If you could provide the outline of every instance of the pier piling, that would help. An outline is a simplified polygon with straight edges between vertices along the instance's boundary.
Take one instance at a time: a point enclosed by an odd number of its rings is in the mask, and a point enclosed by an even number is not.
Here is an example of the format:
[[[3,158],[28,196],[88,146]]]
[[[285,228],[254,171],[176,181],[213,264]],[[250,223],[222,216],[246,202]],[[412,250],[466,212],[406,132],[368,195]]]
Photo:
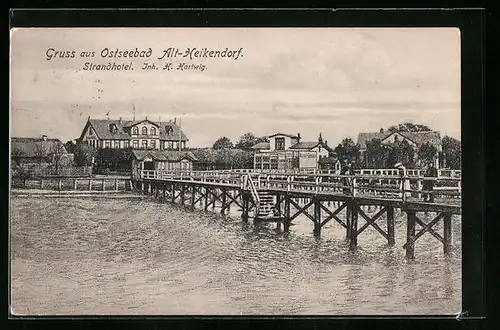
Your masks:
[[[406,258],[409,260],[413,260],[414,258],[415,233],[416,217],[415,211],[409,210],[407,212],[406,210],[407,216],[407,232],[406,253]]]
[[[449,255],[451,253],[452,233],[451,221],[452,217],[450,213],[445,213],[443,220],[444,224],[444,243],[443,241],[444,249],[444,253],[445,255]]]
[[[388,205],[386,213],[387,217],[387,224],[388,244],[391,246],[395,245],[395,227],[394,212],[394,208],[389,206]]]
[[[254,185],[250,175],[246,177],[235,171],[234,178],[224,172],[218,177],[217,171],[209,177],[204,172],[200,175],[192,174],[185,176],[170,176],[164,177],[155,175],[135,181],[135,188],[140,188],[145,194],[150,193],[158,199],[163,193],[163,201],[167,198],[166,191],[171,191],[171,202],[190,206],[194,211],[198,202],[205,211],[218,209],[222,215],[231,213],[231,205],[235,204],[241,212],[241,220],[248,223],[251,213],[255,217],[259,212],[262,205],[262,214],[270,214],[260,219],[254,219],[254,224],[276,222],[276,229],[289,232],[293,219],[310,219],[313,223],[313,235],[320,238],[322,229],[332,219],[345,228],[349,249],[354,250],[358,244],[358,236],[367,229],[375,230],[383,236],[389,246],[395,246],[395,222],[396,214],[405,215],[407,222],[407,231],[405,248],[407,260],[414,259],[415,241],[427,232],[443,243],[444,255],[450,255],[452,247],[452,215],[461,213],[461,206],[444,203],[425,203],[411,198],[404,200],[393,196],[395,192],[388,190],[387,194],[382,191],[359,188],[359,195],[345,195],[341,189],[329,186],[332,182],[317,177],[313,183],[300,178],[296,180],[280,175],[267,175],[265,184],[256,176]],[[435,212],[437,216],[427,224],[425,218],[419,219],[416,213]],[[443,236],[432,227],[443,218],[444,232]],[[380,226],[381,221],[386,221],[386,228]],[[89,191],[92,187],[92,179],[89,179]],[[416,235],[416,223],[421,227]],[[300,183],[292,186],[291,181]],[[105,190],[105,183],[103,179],[103,190]],[[363,218],[360,226],[359,217]],[[117,184],[115,179],[115,190],[117,190]],[[264,201],[260,206],[258,201]],[[414,192],[413,197],[418,195]],[[371,196],[366,195],[367,191]]]

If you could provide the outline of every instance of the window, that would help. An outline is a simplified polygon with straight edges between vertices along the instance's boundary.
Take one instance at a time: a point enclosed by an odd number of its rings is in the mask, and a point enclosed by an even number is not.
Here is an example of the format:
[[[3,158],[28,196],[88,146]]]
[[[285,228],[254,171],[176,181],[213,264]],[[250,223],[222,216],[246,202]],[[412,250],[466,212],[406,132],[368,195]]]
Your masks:
[[[129,141],[125,140],[127,141],[124,141],[124,148],[129,148]]]
[[[154,135],[152,136],[156,135],[156,128],[155,127],[151,127],[150,131],[150,135]]]
[[[139,149],[139,141],[137,140],[133,140],[133,149]]]
[[[278,169],[278,159],[276,158],[271,158],[271,169]]]
[[[148,142],[146,141],[148,140],[143,140],[142,143],[142,147],[143,149],[147,149]]]
[[[285,138],[283,137],[275,138],[275,149],[278,150],[285,150]]]
[[[166,135],[170,135],[173,134],[173,127],[169,125],[165,126],[165,131]]]
[[[120,141],[114,141],[114,148],[119,149],[120,147]]]
[[[112,133],[117,133],[118,130],[116,125],[114,124],[109,124],[109,131]]]
[[[88,131],[90,136],[93,136],[94,135],[94,131],[92,127],[89,127],[89,131]]]
[[[142,129],[142,135],[147,135],[147,127],[144,126]]]
[[[173,142],[173,149],[178,149],[178,142]]]
[[[173,142],[172,141],[168,141],[168,149],[173,149]]]
[[[132,130],[132,134],[134,135],[138,135],[139,134],[139,130],[138,127],[133,127]]]
[[[105,148],[110,148],[111,143],[108,139],[106,142],[105,140]]]
[[[155,140],[151,140],[151,147],[152,149],[156,149],[156,141]]]

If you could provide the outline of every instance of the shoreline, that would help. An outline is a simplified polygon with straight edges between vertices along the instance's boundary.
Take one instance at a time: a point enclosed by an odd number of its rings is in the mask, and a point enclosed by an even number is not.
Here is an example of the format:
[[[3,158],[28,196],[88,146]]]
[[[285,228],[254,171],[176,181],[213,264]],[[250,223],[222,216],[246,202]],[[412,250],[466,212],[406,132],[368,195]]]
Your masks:
[[[137,193],[133,191],[96,191],[82,190],[78,191],[72,190],[63,190],[61,191],[45,189],[34,189],[12,188],[9,193],[10,197],[34,197],[38,196],[49,197],[114,197],[112,198],[123,197],[121,198],[139,197],[143,198],[145,196]]]

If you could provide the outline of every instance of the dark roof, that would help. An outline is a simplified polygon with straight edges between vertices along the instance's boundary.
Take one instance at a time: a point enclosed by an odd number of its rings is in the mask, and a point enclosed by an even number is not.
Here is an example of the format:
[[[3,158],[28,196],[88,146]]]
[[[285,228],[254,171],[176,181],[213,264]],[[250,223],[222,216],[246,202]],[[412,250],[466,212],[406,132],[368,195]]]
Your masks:
[[[318,162],[322,164],[334,164],[340,161],[337,157],[321,157]]]
[[[187,158],[195,162],[197,159],[192,152],[188,151],[166,150],[132,150],[133,156],[138,160],[142,160],[149,156],[154,160],[159,161],[173,161],[175,162]]]
[[[11,153],[19,153],[15,156],[24,157],[46,157],[53,153],[54,148],[58,148],[60,152],[66,154],[68,153],[64,145],[60,140],[56,139],[51,139],[35,138],[15,137],[11,137]]]
[[[105,119],[89,119],[89,124],[91,125],[99,139],[104,140],[102,139],[111,140],[129,140],[131,135],[124,131],[124,129],[126,122],[117,120]],[[116,133],[111,132],[109,128],[111,124],[116,125],[117,129]]]
[[[436,131],[425,131],[421,132],[394,132],[372,133],[359,133],[357,142],[361,149],[366,149],[366,142],[375,139],[383,140],[395,133],[397,133],[412,141],[418,145],[423,144],[429,142],[437,148],[440,149],[442,144],[441,141],[440,133]]]
[[[124,121],[108,119],[89,119],[89,123],[94,129],[99,139],[120,140],[130,140],[131,138],[130,131],[131,127],[146,121],[151,123],[159,128],[159,136],[160,140],[171,141],[179,141],[179,135],[181,141],[188,141],[187,137],[177,124],[173,122],[157,122],[145,119],[133,121]],[[116,125],[117,129],[116,133],[111,132],[109,128],[110,123]],[[166,128],[169,125],[172,129],[167,135]],[[84,130],[87,128],[87,125]]]
[[[324,148],[330,152],[333,152],[333,148],[332,150],[328,145],[323,142],[315,141],[302,141],[291,146],[289,149],[294,149],[292,150],[300,149],[304,149],[309,150],[314,148],[318,146],[319,145]]]
[[[295,135],[280,133],[275,133],[277,134],[273,134],[267,137],[272,137],[280,135],[281,136],[286,136],[292,138],[299,138],[299,136]]]
[[[251,147],[251,149],[261,150],[262,149],[270,149],[270,143],[268,142],[261,142],[259,143],[258,143]]]
[[[199,163],[216,163],[236,161],[240,161],[245,159],[249,159],[253,162],[253,152],[245,150],[237,149],[223,149],[201,148],[196,149],[192,149],[193,154],[196,156]]]

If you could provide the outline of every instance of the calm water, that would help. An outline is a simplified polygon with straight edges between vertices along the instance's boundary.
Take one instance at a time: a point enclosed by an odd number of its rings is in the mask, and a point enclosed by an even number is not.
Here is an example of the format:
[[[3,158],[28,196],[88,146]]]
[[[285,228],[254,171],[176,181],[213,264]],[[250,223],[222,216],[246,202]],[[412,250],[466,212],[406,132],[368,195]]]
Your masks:
[[[224,217],[219,214],[185,210],[178,206],[139,198],[119,198],[105,199],[101,197],[74,198],[12,197],[11,204],[11,290],[12,309],[15,314],[59,315],[146,314],[260,314],[322,314],[337,315],[360,314],[451,314],[461,310],[461,236],[460,217],[453,217],[453,253],[451,258],[444,258],[441,243],[427,233],[416,243],[416,260],[412,263],[405,262],[403,246],[406,228],[403,218],[396,212],[396,246],[388,247],[383,237],[370,227],[358,239],[359,250],[349,253],[343,228],[333,220],[323,228],[321,240],[312,236],[312,222],[306,218],[297,218],[288,236],[276,231],[273,224],[260,227],[242,223],[238,216]],[[442,224],[437,229],[442,233]]]

